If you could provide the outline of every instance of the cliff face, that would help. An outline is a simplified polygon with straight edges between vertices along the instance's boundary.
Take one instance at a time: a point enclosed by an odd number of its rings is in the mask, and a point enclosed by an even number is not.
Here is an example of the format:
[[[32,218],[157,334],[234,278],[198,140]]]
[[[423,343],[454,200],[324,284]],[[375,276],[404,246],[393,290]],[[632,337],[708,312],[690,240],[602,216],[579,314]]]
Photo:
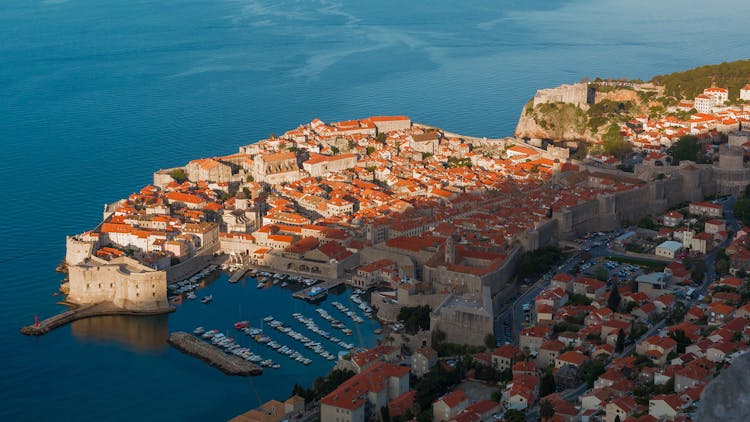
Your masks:
[[[550,139],[566,141],[583,141],[592,143],[599,142],[598,137],[587,128],[588,118],[586,111],[573,104],[555,103],[541,104],[535,107],[530,101],[523,109],[515,131],[515,136],[520,137]]]
[[[581,141],[589,143],[599,143],[610,124],[625,116],[640,114],[646,111],[647,107],[634,89],[623,89],[607,88],[606,90],[596,91],[593,98],[594,104],[588,105],[584,104],[580,106],[572,103],[552,102],[533,105],[533,100],[526,104],[521,113],[515,132],[515,137],[542,138],[565,141]]]

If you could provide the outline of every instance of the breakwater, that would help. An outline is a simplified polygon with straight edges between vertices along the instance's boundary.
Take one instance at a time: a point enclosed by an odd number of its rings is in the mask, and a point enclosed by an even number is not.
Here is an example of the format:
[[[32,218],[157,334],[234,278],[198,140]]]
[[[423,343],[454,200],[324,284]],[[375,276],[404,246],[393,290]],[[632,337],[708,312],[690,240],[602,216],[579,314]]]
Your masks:
[[[261,375],[263,371],[262,368],[239,357],[227,354],[218,348],[208,343],[202,341],[189,333],[179,331],[170,334],[167,341],[171,345],[182,352],[200,359],[206,362],[211,366],[215,367],[228,375],[244,376]]]
[[[98,303],[86,305],[77,306],[69,310],[43,320],[36,324],[22,327],[20,331],[23,335],[36,336],[44,335],[54,329],[77,320],[100,316],[130,315],[137,316],[156,315],[174,312],[175,308],[171,307],[163,310],[151,311],[136,311],[120,308],[111,303]]]

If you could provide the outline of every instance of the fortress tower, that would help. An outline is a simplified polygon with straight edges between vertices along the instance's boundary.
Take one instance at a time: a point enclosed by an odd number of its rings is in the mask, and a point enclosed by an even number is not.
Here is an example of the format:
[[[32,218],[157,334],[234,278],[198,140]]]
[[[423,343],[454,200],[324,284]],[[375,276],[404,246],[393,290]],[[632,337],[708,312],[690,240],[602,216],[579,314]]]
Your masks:
[[[455,264],[455,242],[453,238],[453,233],[445,240],[445,263],[450,265]]]

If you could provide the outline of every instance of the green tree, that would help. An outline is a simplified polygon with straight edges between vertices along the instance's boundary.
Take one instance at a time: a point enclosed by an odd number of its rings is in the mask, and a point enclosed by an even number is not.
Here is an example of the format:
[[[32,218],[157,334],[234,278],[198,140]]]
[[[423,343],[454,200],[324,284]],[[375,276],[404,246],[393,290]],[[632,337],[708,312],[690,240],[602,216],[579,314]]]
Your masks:
[[[733,206],[733,210],[736,217],[737,218],[742,221],[744,225],[750,225],[750,197],[746,196],[737,200]]]
[[[612,289],[608,298],[607,302],[607,306],[614,312],[618,311],[621,300],[621,298],[617,284],[613,283]]]
[[[550,369],[545,371],[545,372],[540,381],[539,393],[540,397],[544,397],[548,395],[552,394],[556,392],[556,385],[554,377]]]
[[[380,132],[382,133],[378,133],[375,138],[376,141],[382,144],[385,144],[387,139],[387,137],[386,133]]]
[[[609,280],[609,272],[606,267],[601,266],[596,269],[596,270],[594,275],[596,279],[601,281],[606,282]]]
[[[398,316],[398,320],[403,322],[405,331],[411,334],[415,334],[421,330],[429,330],[430,326],[430,314],[431,308],[427,304],[414,307],[402,307],[399,312]]]
[[[624,140],[619,127],[616,123],[612,123],[605,134],[602,137],[604,152],[618,157],[622,157],[631,152],[632,152],[632,146],[628,141]]]
[[[366,153],[368,156],[374,153],[375,152],[375,148],[372,146],[368,146],[366,149]]]
[[[182,183],[187,180],[187,176],[184,170],[185,169],[174,169],[170,174],[171,177],[178,183]]]
[[[550,418],[555,415],[555,410],[553,405],[550,401],[545,399],[540,402],[539,407],[539,414],[543,421]]]
[[[706,265],[703,259],[696,259],[693,264],[693,269],[691,273],[691,277],[694,282],[698,283],[702,283],[704,279],[706,270]]]
[[[495,348],[496,342],[495,336],[491,333],[489,333],[485,336],[484,341],[485,346],[488,350],[492,350]]]
[[[670,153],[676,162],[687,160],[698,162],[699,160],[698,155],[700,151],[700,145],[696,137],[692,135],[686,135],[681,137],[676,143],[674,143],[670,149]]]
[[[334,155],[338,155],[340,151],[339,152],[339,148],[335,146],[331,146],[331,150],[333,154]]]
[[[620,353],[624,350],[625,342],[625,332],[621,328],[618,333],[618,334],[615,347],[615,351],[616,353]]]
[[[505,412],[503,420],[506,422],[525,422],[526,418],[524,413],[520,411],[514,409],[510,409]]]

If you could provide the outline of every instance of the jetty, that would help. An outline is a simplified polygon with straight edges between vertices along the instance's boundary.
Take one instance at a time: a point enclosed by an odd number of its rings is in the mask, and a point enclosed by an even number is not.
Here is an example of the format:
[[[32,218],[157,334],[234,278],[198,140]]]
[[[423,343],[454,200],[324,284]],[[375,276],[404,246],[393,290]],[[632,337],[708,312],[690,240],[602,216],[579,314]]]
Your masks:
[[[304,289],[296,292],[293,295],[294,298],[305,300],[308,300],[310,291],[315,288],[329,290],[339,286],[339,285],[344,284],[344,280],[338,279],[334,280],[327,280],[310,287]]]
[[[200,359],[204,361],[228,375],[241,376],[247,376],[260,375],[264,372],[262,368],[237,356],[227,354],[217,347],[201,340],[189,333],[177,331],[170,334],[167,341],[171,345],[182,352]]]
[[[230,283],[235,283],[239,281],[251,268],[247,265],[244,265],[238,270],[234,273],[232,275],[229,280]]]
[[[20,331],[22,334],[32,336],[41,336],[59,327],[80,319],[102,316],[127,315],[138,316],[157,315],[174,312],[176,308],[172,307],[151,311],[137,311],[120,308],[108,302],[97,303],[78,306],[74,305],[73,308],[29,326],[22,327]],[[64,302],[61,304],[69,304]]]

